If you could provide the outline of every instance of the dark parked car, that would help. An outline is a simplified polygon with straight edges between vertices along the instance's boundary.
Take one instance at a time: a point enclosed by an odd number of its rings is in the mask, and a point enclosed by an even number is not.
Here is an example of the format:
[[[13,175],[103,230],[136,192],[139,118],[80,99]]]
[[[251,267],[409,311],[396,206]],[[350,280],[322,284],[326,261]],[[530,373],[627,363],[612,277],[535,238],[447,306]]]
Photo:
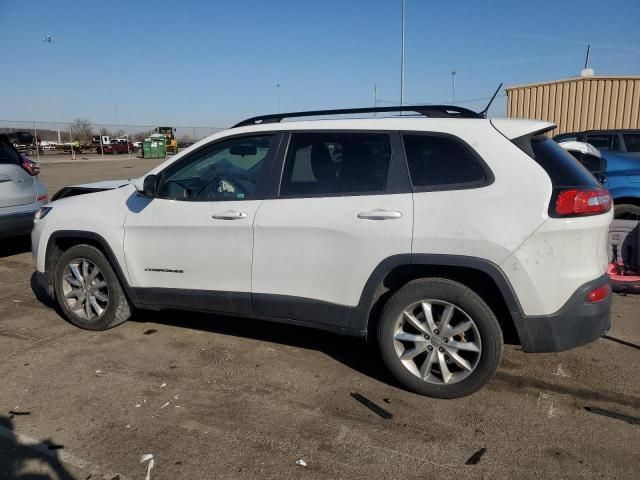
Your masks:
[[[0,239],[28,234],[33,226],[34,215],[47,200],[47,193],[43,184],[39,181],[38,176],[40,169],[37,163],[19,153],[8,136],[0,134]]]
[[[102,151],[106,154],[126,154],[130,152],[135,153],[138,149],[130,142],[116,142],[118,143],[113,143],[102,145]],[[99,145],[95,148],[97,153],[101,153],[101,148]]]
[[[620,154],[606,151],[600,151],[587,143],[572,141],[562,141],[558,144],[569,152],[593,174],[596,178],[610,193],[615,203],[615,219],[640,220],[640,160]]]
[[[613,130],[593,130],[578,132],[565,133],[554,136],[553,139],[558,143],[570,141],[575,141],[589,143],[601,151],[610,152],[624,156],[640,159],[640,130],[624,129],[617,129]]]

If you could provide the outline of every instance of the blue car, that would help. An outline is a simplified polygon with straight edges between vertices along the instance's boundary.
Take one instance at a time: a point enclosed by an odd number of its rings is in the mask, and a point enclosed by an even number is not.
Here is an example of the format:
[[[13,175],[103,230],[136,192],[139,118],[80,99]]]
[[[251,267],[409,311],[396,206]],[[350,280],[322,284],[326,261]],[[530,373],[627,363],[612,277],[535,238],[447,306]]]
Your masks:
[[[604,187],[608,189],[614,201],[615,208],[614,213],[615,219],[640,220],[640,159],[629,157],[606,151],[600,151],[588,143],[576,141],[561,141],[559,144],[570,153],[592,173]]]

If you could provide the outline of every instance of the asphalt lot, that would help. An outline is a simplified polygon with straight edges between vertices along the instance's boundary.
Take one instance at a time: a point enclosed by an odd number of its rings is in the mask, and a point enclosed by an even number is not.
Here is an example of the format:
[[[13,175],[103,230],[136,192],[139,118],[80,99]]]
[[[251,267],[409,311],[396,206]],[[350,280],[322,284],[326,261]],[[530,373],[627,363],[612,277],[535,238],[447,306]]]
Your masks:
[[[471,397],[450,401],[428,399],[400,389],[361,342],[311,330],[244,319],[179,312],[140,312],[133,320],[107,332],[85,332],[65,322],[57,312],[36,297],[31,286],[32,263],[27,239],[1,242],[0,248],[0,478],[144,479],[148,463],[140,464],[142,454],[154,455],[151,479],[290,478],[434,478],[438,476],[484,478],[638,478],[640,469],[640,425],[586,411],[584,407],[595,407],[638,418],[640,414],[640,350],[604,338],[576,350],[555,354],[525,354],[514,346],[507,346],[498,374],[488,387]],[[41,177],[51,194],[64,185],[91,181],[136,177],[159,161],[116,157],[107,161],[43,162]],[[615,296],[612,336],[640,345],[640,298]],[[392,419],[382,419],[350,396],[357,392],[394,414]],[[481,448],[487,449],[476,465],[464,465]],[[295,464],[303,458],[306,468]]]

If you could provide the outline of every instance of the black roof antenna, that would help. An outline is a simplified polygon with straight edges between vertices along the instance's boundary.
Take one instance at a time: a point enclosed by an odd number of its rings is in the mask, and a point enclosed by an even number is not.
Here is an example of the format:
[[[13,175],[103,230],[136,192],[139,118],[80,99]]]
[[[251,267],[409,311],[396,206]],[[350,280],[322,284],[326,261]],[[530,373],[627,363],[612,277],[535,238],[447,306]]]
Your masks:
[[[503,84],[504,83],[500,83],[500,84],[494,93],[489,102],[485,108],[485,109],[480,112],[478,112],[479,115],[486,118],[489,109],[492,103],[499,92]]]

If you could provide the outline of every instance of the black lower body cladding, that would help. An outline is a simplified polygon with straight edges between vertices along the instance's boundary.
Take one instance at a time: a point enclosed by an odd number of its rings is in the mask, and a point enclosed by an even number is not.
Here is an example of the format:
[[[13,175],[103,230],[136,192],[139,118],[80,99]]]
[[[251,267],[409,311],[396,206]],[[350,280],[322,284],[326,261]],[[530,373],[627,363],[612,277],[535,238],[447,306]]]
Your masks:
[[[578,289],[560,310],[553,314],[538,316],[524,316],[515,323],[519,335],[523,350],[527,352],[555,352],[567,350],[590,343],[605,334],[611,328],[611,313],[612,295],[610,294],[604,299],[598,302],[590,303],[586,300],[587,294],[591,291],[610,282],[607,274],[583,285]]]

